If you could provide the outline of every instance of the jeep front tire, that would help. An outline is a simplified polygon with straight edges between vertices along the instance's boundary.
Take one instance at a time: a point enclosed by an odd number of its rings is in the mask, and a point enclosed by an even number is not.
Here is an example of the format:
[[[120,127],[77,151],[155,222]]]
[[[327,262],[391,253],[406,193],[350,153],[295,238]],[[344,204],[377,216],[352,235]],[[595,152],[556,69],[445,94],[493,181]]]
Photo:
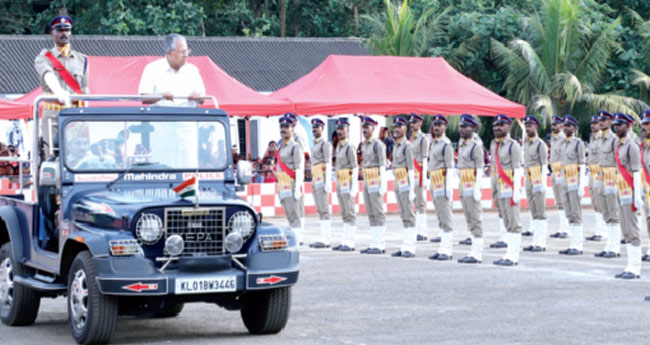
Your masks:
[[[244,323],[251,334],[274,334],[280,332],[286,325],[290,314],[291,292],[290,287],[283,287],[274,289],[254,291],[247,292],[241,311],[241,316]]]
[[[28,287],[15,282],[15,276],[19,275],[24,273],[21,265],[16,263],[13,259],[12,247],[10,243],[6,243],[0,247],[0,318],[3,324],[10,326],[24,326],[33,324],[36,319],[40,305],[40,296],[39,292]]]

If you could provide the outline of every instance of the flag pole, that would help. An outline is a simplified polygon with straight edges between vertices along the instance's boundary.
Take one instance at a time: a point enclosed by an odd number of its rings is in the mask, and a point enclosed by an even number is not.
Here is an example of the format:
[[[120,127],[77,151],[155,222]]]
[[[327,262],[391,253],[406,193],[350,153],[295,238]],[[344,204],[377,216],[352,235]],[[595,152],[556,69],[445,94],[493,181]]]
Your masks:
[[[199,183],[199,173],[197,168],[196,173],[196,183],[195,202],[195,208],[199,209],[199,190],[200,192]]]

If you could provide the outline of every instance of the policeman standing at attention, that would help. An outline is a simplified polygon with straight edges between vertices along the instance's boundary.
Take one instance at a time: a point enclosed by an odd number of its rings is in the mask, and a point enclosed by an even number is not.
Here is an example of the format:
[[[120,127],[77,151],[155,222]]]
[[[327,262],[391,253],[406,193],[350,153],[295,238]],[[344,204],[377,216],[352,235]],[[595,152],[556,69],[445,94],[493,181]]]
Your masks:
[[[336,147],[336,184],[337,196],[341,213],[343,220],[343,238],[341,244],[332,248],[333,250],[347,252],[355,250],[356,223],[355,197],[358,190],[358,165],[356,151],[356,147],[349,143],[348,137],[349,127],[349,122],[347,118],[339,118],[336,122],[336,130],[339,141]]]
[[[568,249],[559,251],[560,254],[571,255],[581,255],[583,252],[583,234],[581,204],[581,199],[584,195],[584,189],[586,185],[585,152],[585,145],[583,141],[578,138],[578,121],[570,115],[564,116],[564,131],[566,138],[562,150],[563,155],[562,164],[562,173],[564,178],[562,186],[563,199],[565,202],[565,213],[569,223],[570,245]]]
[[[599,192],[600,208],[607,230],[607,241],[603,250],[595,254],[596,257],[613,258],[620,256],[621,242],[621,233],[619,217],[618,188],[616,179],[617,173],[615,150],[618,139],[611,129],[614,116],[606,111],[599,111],[599,125],[601,130],[599,152]]]
[[[548,147],[538,135],[538,130],[540,123],[536,117],[529,115],[524,118],[526,138],[524,145],[524,164],[526,171],[525,187],[528,205],[531,215],[531,228],[533,235],[532,245],[523,248],[524,251],[539,252],[544,251],[546,247],[546,239],[548,226],[546,216],[546,199],[548,159]]]
[[[302,237],[303,233],[299,208],[299,201],[302,196],[302,191],[304,180],[304,154],[302,148],[293,139],[293,133],[296,123],[291,117],[284,116],[279,119],[282,140],[276,158],[277,162],[276,167],[276,172],[278,189],[277,193],[285,212],[291,228],[295,232],[298,245],[302,245]]]
[[[643,117],[641,123],[643,140],[641,148],[642,148],[641,157],[641,165],[643,184],[644,209],[646,221],[646,229],[650,237],[650,109],[644,111]],[[642,257],[642,261],[650,262],[650,246],[649,246],[646,253]]]
[[[552,118],[552,128],[550,148],[551,149],[550,162],[552,171],[551,180],[555,203],[558,209],[559,223],[558,231],[549,236],[553,238],[566,238],[567,234],[568,224],[565,212],[565,201],[563,200],[562,187],[564,179],[562,172],[562,149],[565,138],[563,131],[564,119],[556,114]]]
[[[312,192],[320,222],[320,237],[319,241],[309,244],[311,248],[329,248],[331,240],[331,212],[329,199],[332,183],[332,170],[331,157],[332,145],[323,136],[325,124],[322,120],[315,118],[311,120],[312,130],[314,137],[314,142],[311,153]]]
[[[620,208],[621,227],[626,244],[627,256],[627,265],[623,272],[616,275],[615,278],[626,279],[641,278],[642,255],[640,237],[639,212],[643,207],[642,195],[643,191],[641,183],[641,158],[639,145],[629,135],[629,131],[634,127],[635,121],[631,115],[616,112],[613,124],[618,140],[615,151],[615,155],[618,173],[617,177]]]
[[[43,49],[34,60],[34,67],[39,77],[44,94],[52,94],[57,97],[59,101],[48,101],[44,103],[40,126],[41,135],[44,141],[50,148],[44,152],[46,157],[51,157],[53,153],[52,138],[56,136],[57,128],[57,118],[59,111],[65,108],[83,106],[83,102],[71,102],[70,95],[75,94],[88,94],[89,73],[88,60],[87,56],[71,49],[71,32],[73,21],[69,16],[61,15],[52,19],[48,25],[50,36],[54,39],[55,47],[48,49]]]
[[[368,248],[360,251],[363,254],[383,254],[385,251],[385,242],[384,235],[386,227],[385,223],[384,204],[383,197],[386,191],[386,152],[385,145],[379,140],[373,137],[374,130],[378,123],[370,117],[361,117],[362,129],[364,138],[361,145],[362,153],[363,175],[363,195],[370,226],[371,234],[371,243]]]
[[[306,152],[306,146],[301,137],[294,130],[293,136],[293,140],[302,148],[303,152]],[[304,195],[300,198],[298,207],[299,207],[301,222],[304,226],[305,209],[304,211]],[[297,126],[298,122],[298,118],[296,114],[289,112],[284,115],[285,116],[290,117],[294,122]]]
[[[403,239],[403,243],[399,251],[392,253],[391,256],[398,257],[411,258],[415,256],[416,243],[417,239],[417,231],[415,227],[415,216],[413,204],[415,197],[415,187],[416,183],[414,175],[414,156],[411,144],[406,137],[408,121],[401,117],[394,117],[394,133],[396,140],[395,147],[393,153],[393,171],[395,178],[395,192],[401,218],[404,226]]]
[[[443,115],[435,115],[432,119],[432,129],[433,139],[430,145],[427,170],[430,177],[430,188],[437,218],[439,227],[441,232],[441,244],[437,252],[433,255],[428,259],[445,261],[451,259],[453,248],[452,206],[454,183],[456,172],[454,168],[453,150],[453,145],[449,139],[445,134],[447,129],[448,121]]]
[[[600,139],[601,133],[599,123],[599,116],[597,115],[592,116],[590,125],[591,131],[590,141],[587,147],[588,152],[587,159],[589,170],[588,188],[590,192],[591,202],[594,210],[595,222],[596,226],[594,235],[585,238],[586,240],[593,241],[601,241],[603,238],[607,238],[607,231],[600,208],[601,200],[600,201],[601,195],[599,192],[599,187],[600,183],[599,178],[599,167],[598,163],[599,159]]]
[[[494,265],[509,266],[517,265],[520,253],[521,241],[520,207],[519,203],[521,196],[521,181],[523,177],[523,170],[521,164],[521,148],[519,144],[509,136],[512,123],[512,119],[502,114],[498,114],[493,121],[493,127],[495,138],[491,146],[491,151],[498,178],[497,182],[498,194],[498,199],[494,202],[498,202],[503,214],[504,223],[507,231],[506,238],[507,248],[505,256],[501,259],[494,261]]]
[[[415,189],[416,226],[417,230],[417,241],[426,241],[427,226],[426,209],[426,205],[427,199],[426,194],[428,185],[426,176],[427,162],[428,158],[429,140],[420,130],[423,122],[423,117],[415,113],[411,113],[410,121],[411,135],[411,143],[413,148],[414,156],[415,180],[416,180]]]

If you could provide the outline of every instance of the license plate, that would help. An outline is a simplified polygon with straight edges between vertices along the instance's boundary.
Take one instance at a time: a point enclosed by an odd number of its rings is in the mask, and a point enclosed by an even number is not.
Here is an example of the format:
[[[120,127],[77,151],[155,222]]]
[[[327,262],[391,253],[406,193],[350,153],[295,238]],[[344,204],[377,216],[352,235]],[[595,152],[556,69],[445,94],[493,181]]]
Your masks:
[[[218,292],[225,292],[236,291],[236,276],[219,276],[217,277],[185,278],[177,279],[175,281],[175,294],[196,294]]]

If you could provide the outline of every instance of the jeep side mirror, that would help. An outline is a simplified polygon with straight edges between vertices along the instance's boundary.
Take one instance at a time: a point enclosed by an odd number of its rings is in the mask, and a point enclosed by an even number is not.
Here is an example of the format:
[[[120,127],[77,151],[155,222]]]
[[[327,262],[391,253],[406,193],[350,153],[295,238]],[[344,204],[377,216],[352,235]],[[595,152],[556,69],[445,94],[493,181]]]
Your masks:
[[[250,162],[242,160],[241,160],[237,162],[237,183],[243,185],[248,184],[252,182],[253,175],[252,174],[252,167]]]
[[[59,176],[59,167],[58,162],[42,162],[39,173],[39,185],[47,187],[56,187]]]

